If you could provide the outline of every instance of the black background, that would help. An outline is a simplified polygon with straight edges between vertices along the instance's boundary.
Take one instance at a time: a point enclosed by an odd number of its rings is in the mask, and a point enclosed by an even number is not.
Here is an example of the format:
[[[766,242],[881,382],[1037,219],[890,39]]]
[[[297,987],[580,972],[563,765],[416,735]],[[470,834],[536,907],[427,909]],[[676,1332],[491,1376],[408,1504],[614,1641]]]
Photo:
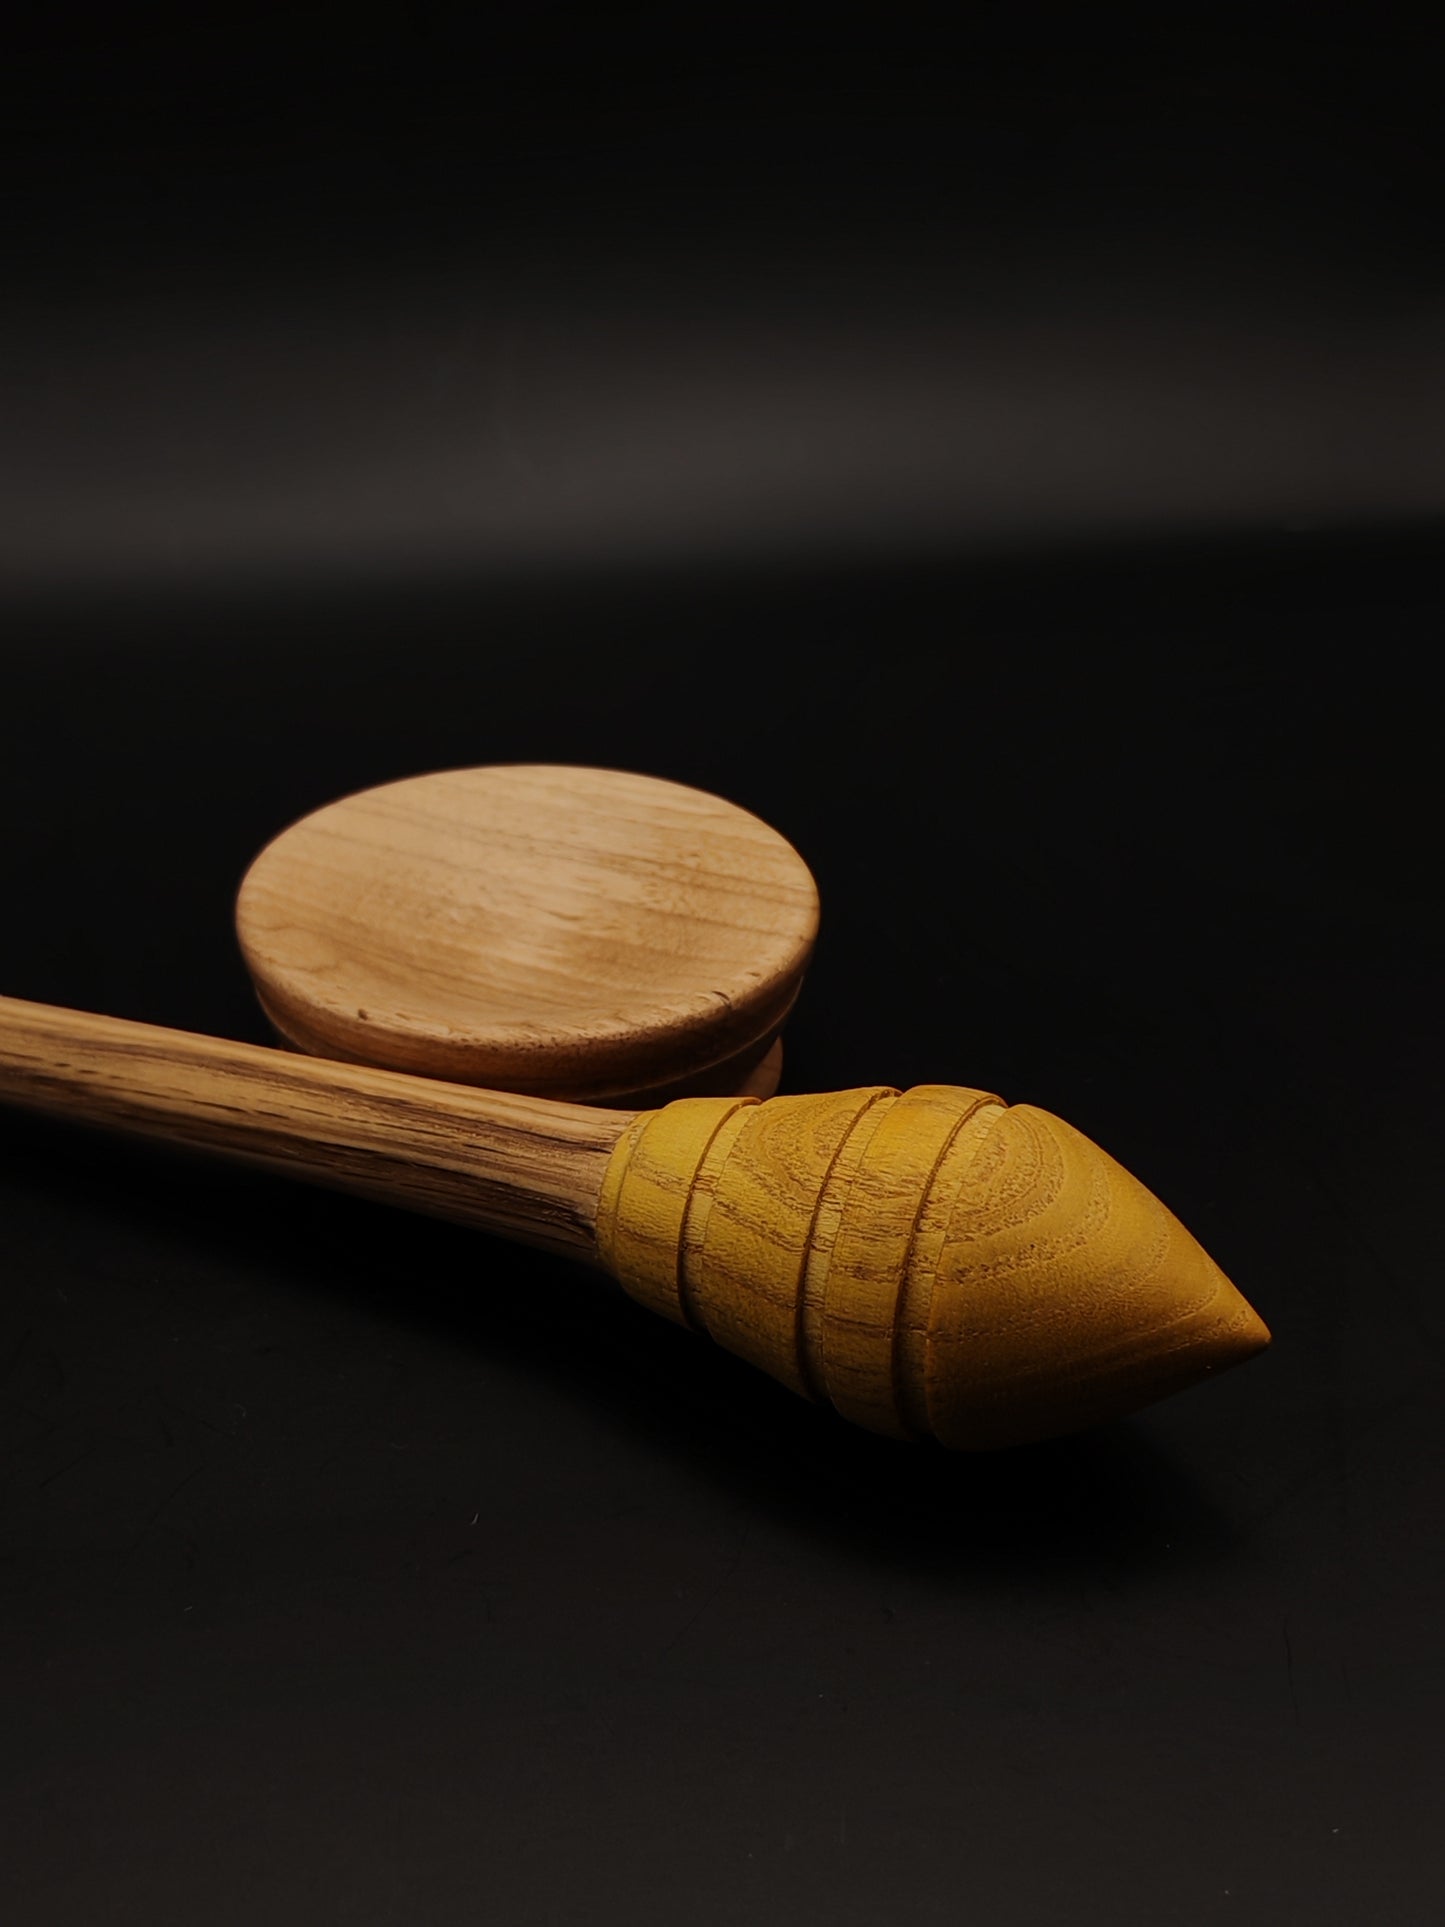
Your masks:
[[[16,1921],[1434,1921],[1440,1910],[1442,1536],[1436,724],[1426,676],[1439,632],[1441,313],[1431,48],[1376,22],[1368,42],[978,11],[962,55],[896,21],[865,43],[745,16],[577,18],[546,8],[399,41],[301,9],[283,29],[239,18],[183,41],[136,21],[123,47],[27,26],[9,117],[0,977],[8,993],[258,1040],[265,1035],[230,937],[230,897],[249,858],[286,821],[348,790],[434,767],[528,759],[633,767],[720,791],[784,830],[819,876],[825,934],[788,1042],[788,1088],[952,1079],[1048,1106],[1096,1137],[1177,1210],[1274,1328],[1264,1359],[1120,1427],[974,1461],[857,1434],[559,1263],[370,1207],[10,1114],[0,1118],[4,1890]]]

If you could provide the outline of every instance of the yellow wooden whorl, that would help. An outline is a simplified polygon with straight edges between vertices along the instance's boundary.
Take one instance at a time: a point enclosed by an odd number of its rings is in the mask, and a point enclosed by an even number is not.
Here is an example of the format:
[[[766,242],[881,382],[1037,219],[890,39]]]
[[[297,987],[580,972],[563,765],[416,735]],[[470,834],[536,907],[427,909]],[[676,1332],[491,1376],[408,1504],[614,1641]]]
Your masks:
[[[977,1448],[1035,1439],[1128,1411],[1261,1348],[1269,1334],[1246,1303],[1162,1204],[1080,1133],[1047,1113],[964,1088],[922,1085],[904,1094],[883,1087],[765,1102],[691,1098],[640,1117],[616,1148],[597,1217],[600,1256],[630,1293],[659,1312],[705,1333],[807,1397],[828,1398],[842,1415],[885,1434]]]

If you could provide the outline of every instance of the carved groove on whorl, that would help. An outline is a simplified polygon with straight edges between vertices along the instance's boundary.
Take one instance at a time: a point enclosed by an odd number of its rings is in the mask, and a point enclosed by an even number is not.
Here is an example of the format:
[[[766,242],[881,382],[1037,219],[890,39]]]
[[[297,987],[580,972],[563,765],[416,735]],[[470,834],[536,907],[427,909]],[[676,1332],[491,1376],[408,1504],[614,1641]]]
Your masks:
[[[920,1086],[902,1095],[887,1087],[770,1100],[686,1099],[638,1119],[618,1144],[604,1183],[597,1224],[599,1254],[632,1296],[703,1333],[807,1397],[829,1399],[841,1415],[878,1432],[976,1448],[1042,1437],[1130,1410],[1261,1348],[1269,1334],[1222,1273],[1158,1200],[1088,1139],[1047,1113],[958,1087]]]
[[[757,1100],[732,1098],[689,1098],[676,1100],[662,1110],[640,1114],[619,1141],[605,1174],[596,1217],[597,1250],[603,1263],[635,1299],[674,1322],[697,1326],[684,1304],[680,1282],[682,1246],[687,1212],[700,1171],[712,1142],[735,1112],[754,1106]]]
[[[915,1271],[912,1263],[920,1223],[936,1185],[948,1195],[956,1188],[974,1145],[959,1162],[950,1156],[965,1125],[981,1111],[997,1112],[1003,1107],[987,1093],[944,1086],[919,1086],[898,1097],[868,1141],[843,1205],[841,1222],[827,1268],[821,1336],[824,1391],[841,1415],[865,1426],[895,1436],[912,1436],[900,1385],[902,1355],[897,1341],[910,1275],[915,1302],[931,1298],[932,1273]],[[913,1398],[909,1409],[916,1415],[921,1400]]]
[[[832,1172],[845,1160],[847,1141],[870,1111],[895,1104],[898,1094],[885,1086],[818,1096],[776,1098],[750,1109],[717,1174],[704,1236],[691,1243],[685,1296],[711,1338],[806,1396],[816,1396],[805,1361],[802,1310],[808,1254]]]

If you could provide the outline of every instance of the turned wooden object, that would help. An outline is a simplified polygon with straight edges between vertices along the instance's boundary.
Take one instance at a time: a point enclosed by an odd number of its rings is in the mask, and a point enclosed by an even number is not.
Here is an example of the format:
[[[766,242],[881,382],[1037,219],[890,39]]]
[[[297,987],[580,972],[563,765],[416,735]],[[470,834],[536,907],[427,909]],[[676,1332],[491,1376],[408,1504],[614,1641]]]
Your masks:
[[[970,1089],[873,1087],[823,1096],[689,1095],[646,1110],[556,1101],[534,1089],[758,1078],[810,954],[817,902],[801,859],[755,819],[696,793],[606,771],[457,772],[367,793],[290,830],[252,867],[237,915],[262,1000],[282,1029],[333,1054],[328,1060],[0,998],[0,1099],[230,1156],[469,1224],[601,1265],[635,1298],[874,1431],[978,1448],[1042,1438],[1133,1410],[1260,1350],[1269,1334],[1247,1303],[1164,1206],[1090,1141],[1049,1113]],[[373,1045],[418,1068],[500,1066],[535,1087],[518,1093],[341,1060]],[[587,917],[604,923],[602,1022],[588,1031]],[[475,880],[488,861],[484,824],[502,822],[509,884]],[[505,962],[475,953],[487,928],[509,927]],[[447,947],[446,902],[454,890],[469,934]],[[735,915],[758,923],[760,963],[736,932]],[[542,932],[534,983],[527,969],[529,917]],[[430,819],[448,784],[454,817]],[[648,1037],[649,1010],[677,1049]]]
[[[1134,1409],[1258,1351],[1269,1335],[1247,1303],[1165,1207],[1086,1138],[1046,1112],[955,1087],[869,1088],[820,1097],[686,1098],[642,1115],[492,1092],[10,1000],[0,1000],[0,1096],[11,1102],[230,1155],[310,1180],[462,1221],[603,1265],[640,1302],[709,1336],[802,1393],[877,1431],[984,1447],[1044,1437]]]
[[[800,856],[777,832],[733,803],[679,784],[625,772],[560,766],[514,765],[455,770],[391,782],[323,807],[281,833],[251,865],[236,899],[237,934],[262,1006],[283,1038],[306,1052],[492,1088],[580,1101],[640,1105],[690,1093],[770,1095],[780,1081],[780,1033],[811,957],[818,924],[817,886]]]

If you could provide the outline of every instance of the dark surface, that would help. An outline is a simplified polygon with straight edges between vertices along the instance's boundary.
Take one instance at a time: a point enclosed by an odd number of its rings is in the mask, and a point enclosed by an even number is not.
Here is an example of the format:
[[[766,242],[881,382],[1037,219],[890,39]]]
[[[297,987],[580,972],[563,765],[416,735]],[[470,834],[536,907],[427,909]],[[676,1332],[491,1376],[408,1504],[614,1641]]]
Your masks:
[[[1045,1103],[1102,1140],[1174,1206],[1272,1323],[1275,1349],[1249,1368],[1098,1436],[974,1462],[858,1434],[566,1268],[446,1228],[10,1115],[3,1117],[6,1876],[21,1919],[1008,1920],[1430,1919],[1439,1900],[1442,1330],[1432,1207],[1438,1186],[1435,869],[1424,827],[1433,778],[1401,703],[1381,709],[1394,649],[1439,625],[1416,552],[1310,543],[1275,557],[1128,555],[1042,569],[578,590],[251,603],[134,629],[49,632],[11,672],[3,742],[7,990],[254,1039],[264,1036],[229,937],[229,894],[249,855],[288,817],[346,789],[435,765],[537,756],[618,763],[725,790],[788,832],[817,866],[826,934],[788,1045],[791,1088],[949,1078]]]
[[[1267,72],[1236,47],[1181,42],[1142,88],[1092,45],[1094,21],[1033,71],[1026,29],[957,73],[886,51],[803,95],[762,57],[684,62],[656,88],[611,45],[571,42],[519,69],[339,46],[286,82],[263,35],[238,33],[193,87],[135,46],[113,91],[104,54],[63,48],[8,131],[28,164],[9,309],[14,478],[0,585],[0,985],[7,993],[255,1040],[265,1036],[230,935],[231,894],[250,857],[286,821],[351,789],[450,764],[539,759],[625,766],[717,790],[777,825],[819,876],[824,939],[788,1036],[788,1088],[951,1079],[1050,1107],[1098,1139],[1177,1210],[1275,1330],[1263,1359],[1117,1428],[974,1461],[859,1434],[562,1264],[333,1197],[0,1112],[0,1904],[8,1923],[531,1922],[1429,1923],[1439,1919],[1445,1412],[1439,1246],[1438,720],[1421,671],[1441,635],[1438,278],[1411,49],[1327,67],[1316,43]]]

